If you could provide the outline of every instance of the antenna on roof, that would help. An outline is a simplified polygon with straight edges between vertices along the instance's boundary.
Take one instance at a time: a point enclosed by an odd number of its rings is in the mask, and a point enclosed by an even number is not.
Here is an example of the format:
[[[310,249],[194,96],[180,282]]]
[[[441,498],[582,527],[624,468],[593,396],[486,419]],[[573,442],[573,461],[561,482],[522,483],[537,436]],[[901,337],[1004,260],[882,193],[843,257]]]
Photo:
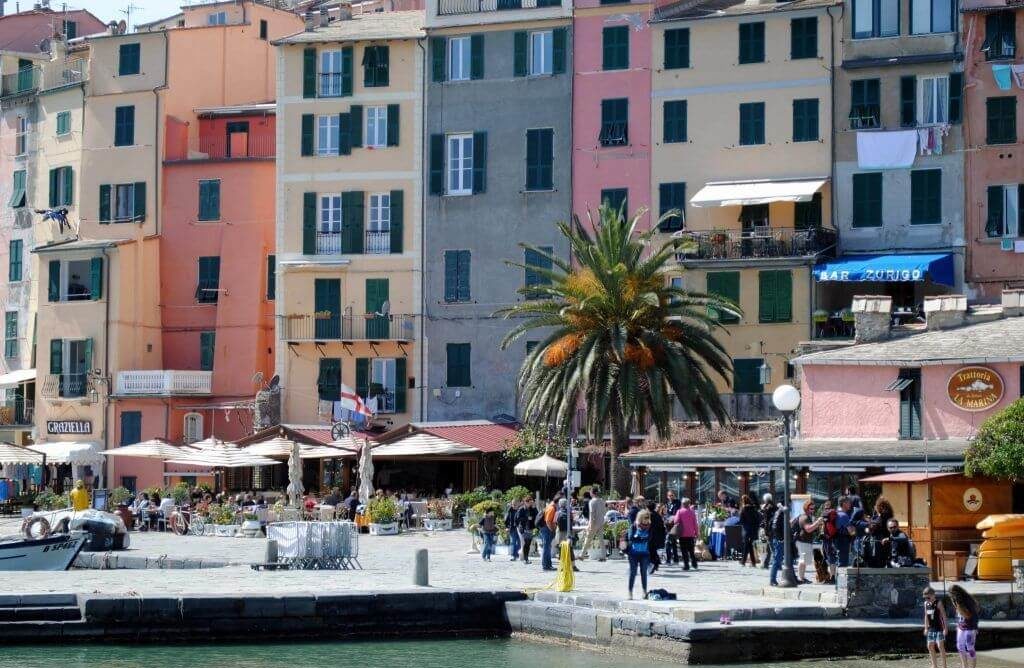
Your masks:
[[[142,7],[134,5],[133,3],[129,1],[128,5],[123,9],[119,11],[126,15],[126,19],[123,23],[125,28],[121,30],[122,34],[127,32],[127,28],[130,23],[131,19],[131,15],[134,10],[142,9]]]

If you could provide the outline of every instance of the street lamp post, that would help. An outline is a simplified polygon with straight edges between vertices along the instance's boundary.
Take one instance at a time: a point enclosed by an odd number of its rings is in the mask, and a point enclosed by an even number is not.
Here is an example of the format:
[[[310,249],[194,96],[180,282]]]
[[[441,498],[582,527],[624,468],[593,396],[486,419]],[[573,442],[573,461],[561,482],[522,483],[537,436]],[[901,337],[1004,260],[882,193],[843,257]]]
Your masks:
[[[783,432],[782,437],[784,476],[784,523],[783,568],[779,574],[778,587],[789,588],[797,587],[798,583],[793,568],[792,540],[790,515],[791,511],[790,488],[790,431],[793,412],[800,406],[800,391],[790,385],[781,385],[773,391],[772,399],[774,406],[783,414]]]

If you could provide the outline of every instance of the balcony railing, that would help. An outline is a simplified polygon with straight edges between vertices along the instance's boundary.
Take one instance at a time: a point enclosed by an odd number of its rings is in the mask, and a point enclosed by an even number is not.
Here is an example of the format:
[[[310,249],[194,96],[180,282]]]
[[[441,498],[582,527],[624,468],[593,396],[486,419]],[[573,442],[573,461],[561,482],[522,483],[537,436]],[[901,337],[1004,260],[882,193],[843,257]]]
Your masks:
[[[206,155],[207,159],[239,159],[274,158],[276,154],[275,137],[266,135],[256,135],[244,133],[234,133],[226,136],[201,136],[199,140],[199,152]]]
[[[278,325],[282,340],[290,342],[309,341],[354,341],[358,340],[377,341],[389,340],[402,341],[412,341],[415,337],[415,317],[411,315],[394,315],[378,316],[373,314],[352,316],[344,316],[325,312],[317,314],[295,314],[278,317]]]
[[[316,239],[316,255],[330,255],[353,254],[351,239],[346,241],[346,232],[317,232]],[[368,231],[364,233],[364,242],[363,249],[360,254],[387,254],[391,253],[390,240],[390,230],[382,230],[378,231]]]
[[[366,231],[365,238],[364,252],[367,254],[390,254],[390,230],[382,230],[380,231]]]
[[[766,227],[748,231],[730,230],[720,230],[680,233],[686,238],[692,239],[696,244],[694,250],[678,255],[679,261],[698,260],[721,260],[796,257],[803,257],[829,253],[834,250],[837,238],[834,230],[819,227],[803,229]]]
[[[0,401],[0,426],[32,425],[34,417],[34,403],[31,399],[16,398]]]
[[[16,72],[3,75],[0,79],[0,96],[6,97],[16,95],[27,94],[35,91],[39,89],[40,72],[38,67],[30,67],[21,69]]]
[[[49,374],[44,377],[41,389],[41,396],[49,399],[66,398],[78,398],[85,397],[88,385],[88,373],[69,373],[67,374]]]
[[[150,396],[208,395],[212,393],[212,372],[191,370],[129,370],[117,372],[116,381],[116,395]]]
[[[41,67],[42,75],[41,90],[48,90],[81,83],[88,79],[88,61],[81,59],[67,62],[51,62]]]
[[[453,15],[486,12],[554,7],[562,6],[560,0],[438,0],[438,15]]]

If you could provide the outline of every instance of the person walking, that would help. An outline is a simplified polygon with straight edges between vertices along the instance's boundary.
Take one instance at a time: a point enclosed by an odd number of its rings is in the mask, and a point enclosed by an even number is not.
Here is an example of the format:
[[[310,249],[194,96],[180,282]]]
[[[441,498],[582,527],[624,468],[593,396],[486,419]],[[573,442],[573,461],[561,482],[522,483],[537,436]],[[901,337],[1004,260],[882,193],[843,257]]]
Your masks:
[[[798,571],[798,580],[802,583],[810,585],[810,581],[805,578],[807,566],[814,567],[814,545],[817,535],[823,524],[823,518],[815,518],[816,507],[813,500],[808,500],[803,507],[803,512],[794,522],[797,552],[799,554]]]
[[[772,559],[769,577],[770,586],[778,586],[778,574],[783,566],[785,538],[786,508],[780,503],[775,511],[771,522],[769,536],[772,548]]]
[[[743,541],[740,564],[744,567],[749,556],[750,567],[756,567],[758,563],[754,545],[761,523],[761,515],[757,507],[748,495],[742,495],[740,503],[739,523],[743,533]]]
[[[601,496],[601,491],[599,486],[595,485],[591,490],[591,496],[588,510],[589,518],[589,522],[583,545],[581,558],[585,560],[588,556],[588,551],[595,543],[603,538],[603,534],[607,509],[606,503]],[[601,556],[598,561],[605,561],[605,557]]]
[[[667,491],[667,516],[674,516],[681,507],[681,501],[677,498],[676,493],[672,490]]]
[[[517,512],[514,526],[517,531],[521,543],[522,557],[523,564],[529,564],[529,556],[538,514],[537,510],[534,506],[534,499],[530,496],[524,496],[520,507]]]
[[[675,524],[678,528],[679,543],[683,566],[683,570],[688,571],[691,567],[697,571],[697,562],[695,552],[695,546],[698,533],[698,522],[696,513],[689,498],[682,498],[681,503],[681,508],[676,514],[674,520]]]
[[[490,561],[494,553],[497,531],[498,531],[496,514],[493,508],[487,510],[483,518],[479,521],[479,525],[483,540],[482,558],[486,561]]]
[[[770,493],[765,493],[762,498],[762,504],[760,508],[761,520],[760,534],[762,538],[764,549],[762,564],[763,569],[769,569],[771,565],[773,552],[772,548],[771,531],[771,525],[775,512],[777,508]]]
[[[651,512],[645,509],[637,513],[635,524],[629,530],[626,537],[626,548],[629,564],[629,576],[628,583],[629,599],[633,600],[633,593],[636,577],[639,571],[644,598],[647,598],[648,586],[648,569],[650,565]]]
[[[646,508],[646,502],[643,496],[637,496],[631,506],[627,501],[628,512],[627,516],[631,526],[634,526],[636,522],[636,518],[640,512]]]
[[[944,607],[937,599],[936,593],[932,587],[928,586],[923,589],[924,613],[924,633],[929,654],[932,668],[938,668],[937,659],[941,655],[942,663],[942,668],[947,668],[947,661],[945,647],[945,640],[948,633],[948,625]]]
[[[979,615],[980,611],[977,601],[965,590],[959,585],[952,585],[948,591],[948,595],[953,605],[957,615],[957,638],[956,645],[961,661],[961,668],[976,668],[976,652],[975,648],[979,625]]]
[[[554,539],[556,527],[557,503],[557,496],[546,507],[543,514],[538,517],[538,524],[540,529],[542,545],[542,552],[541,557],[542,569],[546,571],[551,571],[555,570],[552,564],[552,546]]]
[[[666,543],[667,533],[663,518],[661,514],[662,507],[651,500],[647,505],[647,509],[650,514],[650,534],[649,547],[651,566],[651,574],[657,571],[661,564],[659,549],[663,547]]]
[[[510,561],[517,561],[521,542],[517,526],[516,519],[521,503],[520,499],[512,499],[506,511],[504,519],[505,525],[509,532],[510,548]]]

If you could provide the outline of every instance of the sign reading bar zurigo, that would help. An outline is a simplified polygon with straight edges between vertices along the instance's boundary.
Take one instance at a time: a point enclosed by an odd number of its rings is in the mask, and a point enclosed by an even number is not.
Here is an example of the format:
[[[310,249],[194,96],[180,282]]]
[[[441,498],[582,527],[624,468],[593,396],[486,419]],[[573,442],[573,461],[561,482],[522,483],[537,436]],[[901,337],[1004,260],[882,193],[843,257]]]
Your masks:
[[[47,422],[47,434],[92,434],[92,424],[90,420],[52,420]]]
[[[1004,384],[1002,379],[996,371],[990,368],[981,366],[968,366],[955,371],[950,377],[947,387],[947,393],[951,402],[960,408],[967,411],[981,411],[991,408],[1001,400],[1004,392]]]

